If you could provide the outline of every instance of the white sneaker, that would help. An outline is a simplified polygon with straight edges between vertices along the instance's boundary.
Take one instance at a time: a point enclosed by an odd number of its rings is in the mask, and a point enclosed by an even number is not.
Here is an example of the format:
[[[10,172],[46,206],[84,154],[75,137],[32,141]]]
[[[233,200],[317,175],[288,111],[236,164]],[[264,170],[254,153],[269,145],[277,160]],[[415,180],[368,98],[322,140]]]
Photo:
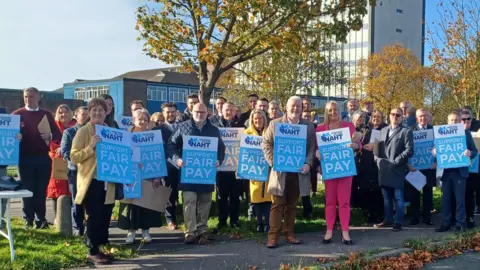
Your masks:
[[[152,239],[149,233],[149,230],[143,230],[142,234],[143,238],[144,241],[148,243],[152,242]]]
[[[127,237],[125,243],[128,244],[133,244],[135,240],[135,233],[136,235],[135,231],[129,231],[127,235]]]

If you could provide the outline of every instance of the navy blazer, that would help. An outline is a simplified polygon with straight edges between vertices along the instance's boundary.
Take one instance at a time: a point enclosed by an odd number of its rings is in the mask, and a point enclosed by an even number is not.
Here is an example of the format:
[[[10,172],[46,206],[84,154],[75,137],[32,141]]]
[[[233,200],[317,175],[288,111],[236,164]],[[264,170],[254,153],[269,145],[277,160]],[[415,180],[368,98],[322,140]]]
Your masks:
[[[0,114],[7,114],[7,112],[5,108],[1,107],[0,108]]]
[[[466,140],[467,145],[467,149],[471,151],[471,155],[470,157],[471,161],[475,156],[476,158],[478,151],[476,147],[471,133],[469,130],[465,130]],[[469,176],[469,166],[465,167],[458,168],[461,175],[466,178]]]

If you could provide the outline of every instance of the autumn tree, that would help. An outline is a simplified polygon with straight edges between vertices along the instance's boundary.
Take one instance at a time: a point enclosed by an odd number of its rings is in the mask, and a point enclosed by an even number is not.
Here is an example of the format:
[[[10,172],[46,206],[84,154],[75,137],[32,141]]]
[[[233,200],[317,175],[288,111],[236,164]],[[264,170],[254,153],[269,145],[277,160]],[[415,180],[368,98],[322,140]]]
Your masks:
[[[180,64],[187,68],[198,71],[199,79],[199,91],[200,97],[204,102],[208,100],[221,75],[239,64],[265,54],[284,49],[300,51],[305,50],[307,45],[318,41],[303,42],[300,33],[312,28],[323,36],[334,37],[339,41],[344,41],[350,29],[360,28],[362,24],[362,18],[367,12],[366,6],[369,1],[373,5],[374,0],[325,1],[317,0],[161,0],[154,0],[162,6],[157,10],[148,4],[138,9],[136,29],[141,33],[139,38],[144,40],[144,50],[147,55],[161,60],[169,64]],[[330,18],[330,20],[318,21],[311,27],[312,18]]]
[[[428,108],[430,112],[433,116],[434,124],[443,124],[447,118],[448,114],[452,111],[458,108],[458,106],[453,96],[453,92],[451,88],[447,85],[443,83],[446,75],[442,71],[437,69],[433,67],[425,67],[424,69],[425,103],[424,107]]]
[[[427,41],[433,47],[429,57],[433,67],[441,71],[443,75],[441,82],[446,88],[451,89],[451,97],[456,103],[458,107],[471,106],[476,113],[478,119],[480,116],[480,1],[442,0],[437,5],[437,10],[439,14],[439,19],[427,25]]]
[[[358,64],[358,73],[351,80],[350,86],[351,96],[365,100],[374,102],[376,108],[385,112],[389,112],[393,108],[398,107],[399,103],[404,100],[408,100],[414,104],[417,108],[423,106],[425,98],[424,78],[425,74],[424,69],[416,56],[409,50],[399,45],[394,45],[390,46],[385,46],[379,54],[371,54],[367,60],[360,60]]]

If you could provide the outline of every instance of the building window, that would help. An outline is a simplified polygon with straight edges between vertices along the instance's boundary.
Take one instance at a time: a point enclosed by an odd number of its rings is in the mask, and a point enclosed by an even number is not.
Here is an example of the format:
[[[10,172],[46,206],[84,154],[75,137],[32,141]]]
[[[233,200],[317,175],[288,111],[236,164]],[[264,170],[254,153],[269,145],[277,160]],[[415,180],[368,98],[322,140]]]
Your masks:
[[[74,98],[78,100],[89,100],[93,98],[96,98],[103,94],[108,94],[109,90],[109,86],[107,85],[101,85],[97,86],[79,87],[75,88],[74,94]]]
[[[400,14],[403,14],[403,10],[401,9],[396,9],[396,12]]]
[[[180,88],[176,88],[170,87],[169,90],[169,101],[172,102],[187,102],[185,101],[187,94],[188,96],[188,89]]]
[[[152,85],[148,85],[147,90],[147,100],[162,101],[167,101],[167,87],[157,86]]]
[[[199,89],[195,89],[191,88],[189,90],[189,94],[197,94],[198,96]]]
[[[398,33],[402,33],[402,29],[398,29],[397,27],[396,32]]]

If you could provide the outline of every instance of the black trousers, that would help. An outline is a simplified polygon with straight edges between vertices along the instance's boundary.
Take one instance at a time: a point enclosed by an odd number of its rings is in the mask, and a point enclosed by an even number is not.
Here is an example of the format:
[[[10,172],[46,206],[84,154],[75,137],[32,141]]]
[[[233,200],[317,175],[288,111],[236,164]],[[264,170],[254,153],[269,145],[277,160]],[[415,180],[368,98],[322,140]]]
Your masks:
[[[219,212],[219,224],[224,225],[226,224],[228,217],[230,217],[230,224],[234,224],[238,223],[239,215],[239,205],[240,203],[239,198],[241,190],[241,186],[243,181],[237,180],[233,172],[221,172],[217,174],[217,182],[216,186],[217,192],[217,200]]]
[[[478,180],[479,174],[471,173],[470,173],[468,178],[467,178],[465,194],[465,204],[466,218],[474,218],[475,210],[475,191],[476,187],[478,184]]]
[[[303,209],[303,217],[310,217],[308,216],[312,215],[313,209],[311,202],[311,199],[309,195],[305,196],[303,196],[301,197]]]
[[[109,226],[114,205],[115,204],[110,204],[106,205],[105,202],[106,197],[105,182],[98,181],[93,179],[88,189],[85,197],[83,201],[83,205],[88,215],[86,236],[84,241],[89,249],[89,255],[97,255],[100,251],[99,246],[108,244],[109,230]]]
[[[22,199],[23,204],[22,208],[23,212],[23,218],[29,225],[33,225],[34,220],[38,223],[46,222],[46,194],[52,167],[52,162],[48,155],[40,157],[21,156],[19,162],[19,175],[24,189],[31,191],[34,195],[31,197]]]
[[[165,215],[167,223],[176,223],[176,203],[178,199],[179,193],[178,189],[179,177],[179,172],[180,171],[175,168],[168,171],[168,176],[165,178],[166,180],[164,184],[167,188],[168,187],[172,189],[172,191],[168,201],[167,202],[165,211]]]
[[[427,183],[423,188],[422,193],[415,188],[410,183],[406,182],[406,186],[410,195],[410,203],[411,201],[410,209],[410,213],[412,218],[420,219],[420,216],[422,216],[423,220],[431,220],[431,212],[433,209],[433,187]],[[423,207],[421,212],[421,205],[420,201],[422,198]]]

